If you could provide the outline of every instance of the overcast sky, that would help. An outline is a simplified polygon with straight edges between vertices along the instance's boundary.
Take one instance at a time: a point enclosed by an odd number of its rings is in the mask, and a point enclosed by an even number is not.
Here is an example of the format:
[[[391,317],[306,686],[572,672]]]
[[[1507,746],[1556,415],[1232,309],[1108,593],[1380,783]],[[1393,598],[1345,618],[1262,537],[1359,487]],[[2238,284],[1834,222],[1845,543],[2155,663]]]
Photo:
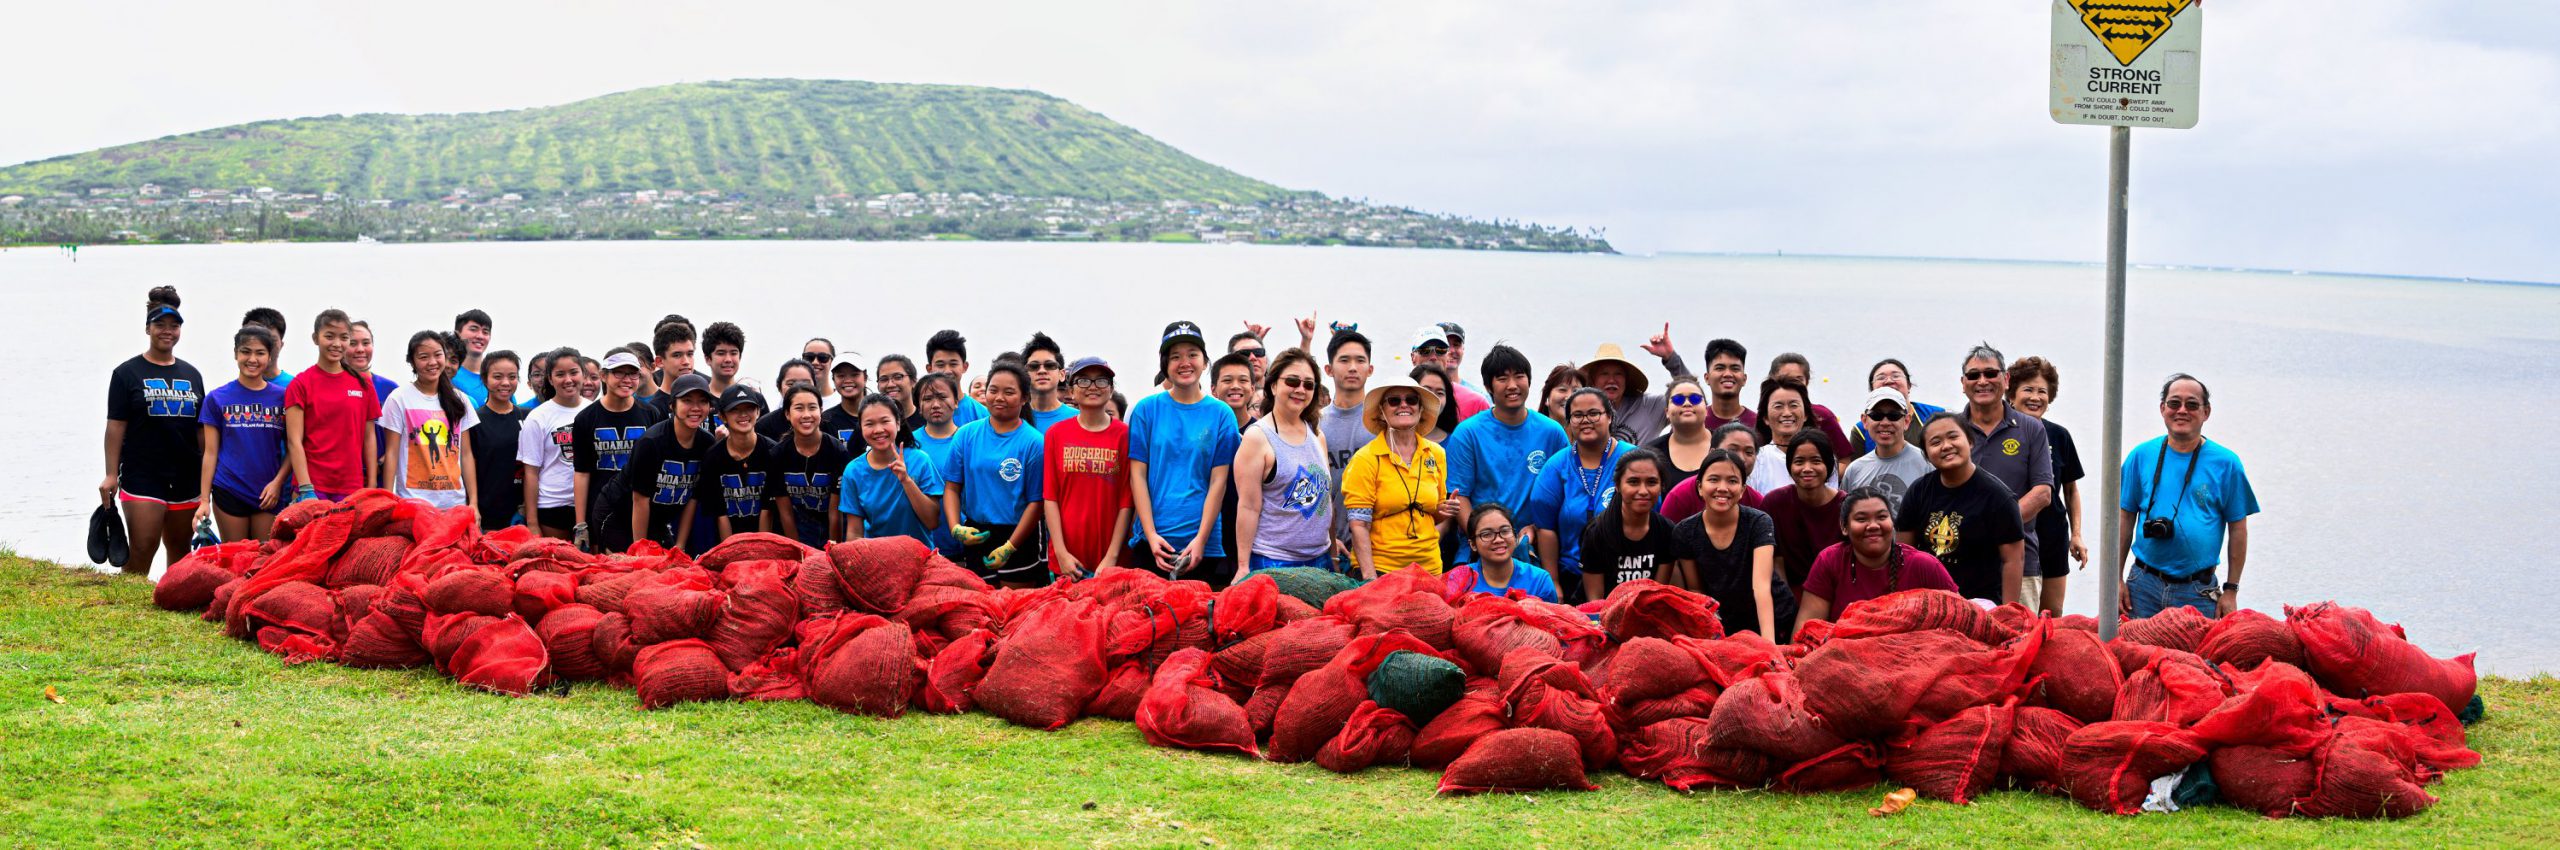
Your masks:
[[[1452,2],[1116,3],[622,2],[251,3],[37,3],[14,10],[0,73],[11,91],[0,117],[0,162],[11,163],[251,120],[353,112],[461,112],[549,105],[655,84],[747,77],[832,78],[1028,87],[1071,99],[1207,160],[1284,186],[1479,217],[1601,227],[1623,251],[1768,251],[2085,260],[2102,258],[2106,130],[2053,124],[2044,111],[2049,6],[2035,0],[1912,2]],[[2135,261],[2560,281],[2560,2],[2225,0],[2208,9],[2199,127],[2135,133],[2132,251]]]

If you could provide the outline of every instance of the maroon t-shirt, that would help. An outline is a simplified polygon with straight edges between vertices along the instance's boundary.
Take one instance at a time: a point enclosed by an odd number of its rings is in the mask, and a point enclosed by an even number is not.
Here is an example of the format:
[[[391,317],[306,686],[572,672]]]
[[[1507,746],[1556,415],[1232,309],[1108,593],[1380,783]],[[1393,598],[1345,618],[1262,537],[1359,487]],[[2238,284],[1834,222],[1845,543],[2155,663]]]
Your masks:
[[[1817,555],[1833,545],[1844,541],[1840,518],[1844,500],[1840,491],[1834,490],[1829,503],[1811,507],[1800,502],[1795,488],[1791,486],[1764,495],[1758,507],[1772,518],[1776,526],[1775,554],[1782,559],[1785,573],[1791,584],[1802,586]]]
[[[1657,505],[1657,513],[1675,524],[1703,511],[1704,503],[1698,492],[1696,477],[1691,477],[1664,494]],[[1765,497],[1746,486],[1740,500],[1740,506],[1762,510]]]
[[[1815,557],[1809,574],[1800,591],[1804,595],[1820,597],[1829,601],[1829,618],[1836,621],[1850,604],[1882,596],[1901,590],[1929,588],[1958,592],[1954,580],[1936,558],[1911,546],[1896,542],[1902,561],[1897,581],[1888,587],[1888,569],[1868,569],[1856,566],[1848,544],[1842,543],[1826,548]]]

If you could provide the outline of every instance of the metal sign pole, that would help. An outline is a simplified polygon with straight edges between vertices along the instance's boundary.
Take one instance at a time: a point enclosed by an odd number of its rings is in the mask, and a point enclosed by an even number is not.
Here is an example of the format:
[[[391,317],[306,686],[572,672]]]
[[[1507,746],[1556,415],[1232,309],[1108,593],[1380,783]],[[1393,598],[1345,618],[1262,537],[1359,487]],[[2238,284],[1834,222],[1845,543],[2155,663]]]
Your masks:
[[[2120,502],[2124,386],[2123,375],[2126,257],[2130,126],[2112,125],[2109,171],[2105,366],[2101,468],[2098,512],[2100,521],[2101,557],[2099,633],[2102,640],[2113,640],[2116,636],[2124,569],[2119,541],[2121,533],[2118,506]]]

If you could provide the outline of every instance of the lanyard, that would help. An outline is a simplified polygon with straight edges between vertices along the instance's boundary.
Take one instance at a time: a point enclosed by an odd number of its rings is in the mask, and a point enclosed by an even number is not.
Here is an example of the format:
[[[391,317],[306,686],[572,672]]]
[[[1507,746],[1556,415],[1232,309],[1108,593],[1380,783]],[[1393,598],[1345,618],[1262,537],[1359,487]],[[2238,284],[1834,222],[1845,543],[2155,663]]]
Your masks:
[[[2155,467],[2150,492],[2146,499],[2143,514],[2146,518],[2151,517],[2151,509],[2155,503],[2166,458],[2173,450],[2170,443],[2164,439],[2161,450],[2155,457]],[[2182,509],[2184,500],[2191,489],[2192,480],[2205,443],[2200,439],[2197,449],[2190,457],[2190,461],[2183,476],[2180,494],[2173,504],[2172,515]]]

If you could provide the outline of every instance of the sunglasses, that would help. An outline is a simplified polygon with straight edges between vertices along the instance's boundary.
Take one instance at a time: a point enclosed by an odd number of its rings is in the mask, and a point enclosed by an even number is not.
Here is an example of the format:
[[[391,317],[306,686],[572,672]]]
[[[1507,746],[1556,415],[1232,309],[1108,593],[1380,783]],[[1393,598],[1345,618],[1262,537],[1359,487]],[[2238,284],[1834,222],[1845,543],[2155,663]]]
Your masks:
[[[1238,352],[1255,359],[1260,359],[1265,358],[1267,353],[1265,349],[1261,348],[1248,348],[1246,349],[1239,349]]]
[[[1421,403],[1417,396],[1407,395],[1393,395],[1381,399],[1382,406],[1391,408],[1418,407]]]
[[[1867,412],[1868,418],[1878,421],[1899,421],[1905,418],[1905,412],[1898,408],[1881,408]]]
[[[1705,402],[1706,396],[1699,393],[1683,393],[1669,396],[1667,401],[1674,406],[1695,406]]]
[[[2162,408],[2170,410],[2179,410],[2200,411],[2206,408],[2205,402],[2194,399],[2167,399],[2162,402]]]
[[[1279,383],[1293,389],[1309,389],[1317,386],[1318,382],[1313,379],[1295,375],[1285,375],[1278,378]]]
[[[1052,361],[1035,361],[1026,363],[1026,371],[1035,373],[1044,372],[1059,371],[1063,369],[1062,364]]]
[[[2003,374],[1999,369],[1976,369],[1964,372],[1963,376],[1966,380],[1973,381],[1991,380]]]
[[[821,352],[812,352],[803,354],[803,359],[808,362],[816,364],[826,364],[832,362],[834,356]]]

